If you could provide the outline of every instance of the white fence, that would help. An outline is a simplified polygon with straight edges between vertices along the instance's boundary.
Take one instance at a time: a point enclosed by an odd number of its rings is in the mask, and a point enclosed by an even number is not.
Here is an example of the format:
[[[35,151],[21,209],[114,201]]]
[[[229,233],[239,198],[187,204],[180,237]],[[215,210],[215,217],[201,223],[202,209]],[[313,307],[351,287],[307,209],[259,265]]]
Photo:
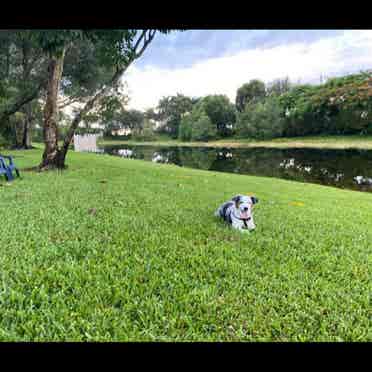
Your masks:
[[[74,150],[78,152],[88,151],[91,152],[98,152],[97,143],[97,139],[103,136],[102,132],[99,134],[92,134],[78,135],[74,135],[73,141],[74,145]]]

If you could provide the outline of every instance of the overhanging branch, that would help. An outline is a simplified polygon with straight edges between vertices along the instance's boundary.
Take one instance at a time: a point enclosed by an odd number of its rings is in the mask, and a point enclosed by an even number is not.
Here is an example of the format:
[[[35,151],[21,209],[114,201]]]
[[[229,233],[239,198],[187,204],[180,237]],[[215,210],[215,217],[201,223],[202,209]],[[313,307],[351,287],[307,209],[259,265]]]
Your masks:
[[[79,124],[83,119],[86,114],[92,109],[99,100],[103,98],[114,85],[117,84],[121,77],[133,62],[141,56],[153,39],[156,33],[156,30],[143,30],[134,46],[134,51],[133,55],[130,59],[127,64],[121,67],[117,68],[109,83],[103,87],[88,101],[76,116],[72,122],[66,135],[61,150],[65,156],[72,139],[75,132]],[[136,50],[140,47],[139,51]],[[142,42],[142,46],[140,46]]]
[[[44,87],[45,81],[43,81],[33,90],[29,92],[26,93],[22,96],[15,102],[11,104],[4,110],[0,114],[0,123],[8,117],[13,114],[20,110],[24,105],[32,101],[37,98],[42,88]]]
[[[156,33],[156,30],[144,30],[144,35],[142,48],[137,52],[136,51],[139,45],[139,43],[136,44],[134,60],[140,57],[143,53],[147,47],[151,42],[153,39]],[[146,38],[146,36],[147,32],[148,34]],[[142,39],[141,40],[142,42]]]

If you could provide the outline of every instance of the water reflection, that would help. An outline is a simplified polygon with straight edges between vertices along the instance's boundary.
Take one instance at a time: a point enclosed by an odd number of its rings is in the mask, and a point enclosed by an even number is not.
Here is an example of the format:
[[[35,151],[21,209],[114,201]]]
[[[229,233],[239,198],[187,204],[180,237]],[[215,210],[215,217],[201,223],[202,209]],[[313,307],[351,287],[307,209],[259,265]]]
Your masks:
[[[132,157],[133,153],[133,151],[129,149],[118,149],[117,152],[119,156],[120,154],[120,156],[129,158]]]
[[[107,153],[124,157],[138,159],[160,163],[170,163],[187,167],[209,170],[281,178],[305,182],[317,183],[351,189],[372,192],[372,151],[364,150],[335,150],[313,149],[284,149],[252,148],[248,149],[177,147],[135,146],[107,146],[102,149]]]

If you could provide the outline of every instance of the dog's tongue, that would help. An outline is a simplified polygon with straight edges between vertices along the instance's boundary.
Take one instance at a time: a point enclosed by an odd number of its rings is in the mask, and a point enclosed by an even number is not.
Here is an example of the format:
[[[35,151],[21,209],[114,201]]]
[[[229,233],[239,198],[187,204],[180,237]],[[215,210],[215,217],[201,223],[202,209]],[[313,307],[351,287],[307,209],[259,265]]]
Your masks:
[[[247,212],[241,212],[241,218],[245,219],[249,219],[247,218],[249,217]]]

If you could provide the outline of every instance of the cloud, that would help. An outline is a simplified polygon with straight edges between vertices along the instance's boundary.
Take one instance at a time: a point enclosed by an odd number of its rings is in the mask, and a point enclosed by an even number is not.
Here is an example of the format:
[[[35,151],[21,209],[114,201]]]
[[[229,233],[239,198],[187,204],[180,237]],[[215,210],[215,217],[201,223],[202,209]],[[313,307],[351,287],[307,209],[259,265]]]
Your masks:
[[[372,30],[358,30],[354,31],[345,31],[340,35],[329,37],[311,42],[293,42],[272,47],[247,49],[216,58],[209,58],[194,64],[189,67],[172,69],[157,67],[149,64],[139,67],[134,64],[128,70],[125,80],[129,86],[130,100],[129,106],[141,110],[156,106],[161,97],[181,93],[190,96],[202,96],[210,94],[226,94],[232,102],[234,102],[237,89],[244,83],[254,78],[260,79],[267,82],[277,78],[288,76],[292,81],[311,82],[319,82],[320,76],[329,76],[351,72],[357,72],[363,69],[372,68]]]

